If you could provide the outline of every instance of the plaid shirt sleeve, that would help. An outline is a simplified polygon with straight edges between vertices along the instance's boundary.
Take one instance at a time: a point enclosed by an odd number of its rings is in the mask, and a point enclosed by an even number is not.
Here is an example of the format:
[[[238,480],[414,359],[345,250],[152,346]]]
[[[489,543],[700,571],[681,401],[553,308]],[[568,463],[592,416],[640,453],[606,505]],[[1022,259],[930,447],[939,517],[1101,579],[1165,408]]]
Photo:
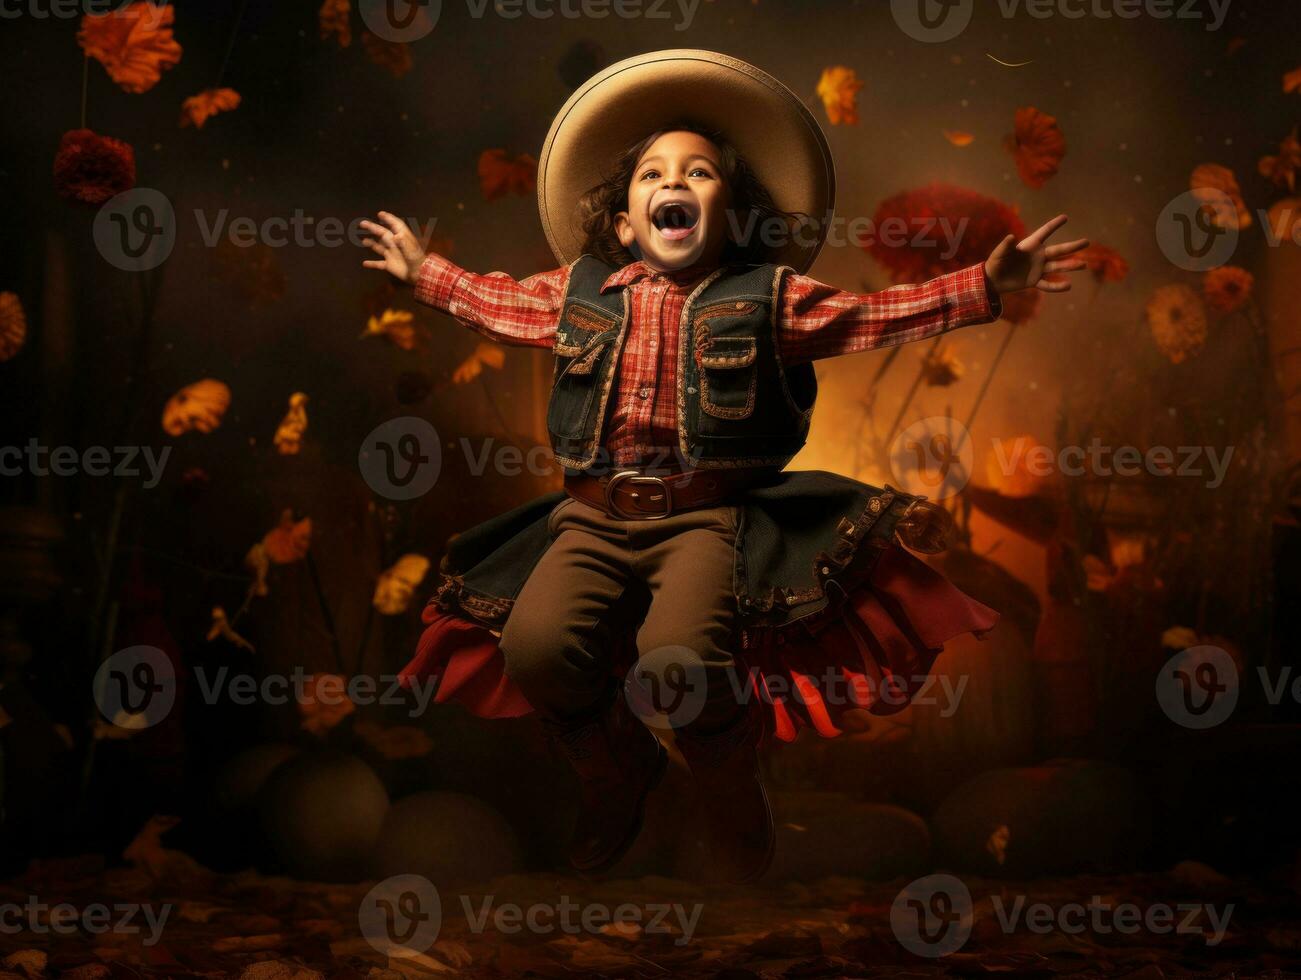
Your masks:
[[[839,290],[808,277],[794,274],[788,276],[783,286],[783,318],[778,330],[782,359],[788,363],[800,363],[925,339],[960,327],[997,320],[1001,315],[1001,300],[985,278],[983,265],[977,264],[918,285],[897,285],[875,293],[858,294]]]
[[[468,272],[442,256],[430,253],[420,267],[415,292],[416,300],[447,313],[471,329],[496,342],[519,346],[550,347],[553,343],[569,273],[568,266],[534,275],[519,282],[501,271],[482,275]]]

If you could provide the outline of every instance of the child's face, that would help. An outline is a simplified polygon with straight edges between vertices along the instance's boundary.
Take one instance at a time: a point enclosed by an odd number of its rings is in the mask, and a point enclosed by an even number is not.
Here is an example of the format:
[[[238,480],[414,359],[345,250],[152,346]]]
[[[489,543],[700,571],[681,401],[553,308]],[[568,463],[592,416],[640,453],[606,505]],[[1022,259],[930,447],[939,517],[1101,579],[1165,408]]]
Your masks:
[[[707,138],[687,131],[673,131],[660,136],[645,150],[634,171],[628,191],[628,210],[617,214],[615,226],[620,241],[626,249],[636,242],[648,267],[664,272],[685,268],[699,262],[717,265],[727,238],[726,212],[730,197],[721,171],[719,150]]]

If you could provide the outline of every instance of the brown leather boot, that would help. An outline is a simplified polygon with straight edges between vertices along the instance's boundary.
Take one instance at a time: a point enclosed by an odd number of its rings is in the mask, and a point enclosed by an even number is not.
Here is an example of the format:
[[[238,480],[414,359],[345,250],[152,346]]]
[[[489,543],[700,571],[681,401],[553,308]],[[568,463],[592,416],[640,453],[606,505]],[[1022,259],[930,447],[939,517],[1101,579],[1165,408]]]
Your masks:
[[[756,712],[747,708],[726,729],[703,735],[689,726],[677,733],[676,744],[691,768],[705,820],[705,833],[711,856],[711,877],[732,884],[748,883],[762,876],[771,864],[775,849],[775,833],[772,813],[762,779],[757,750],[761,730]]]
[[[647,794],[659,783],[666,767],[667,753],[658,739],[631,713],[620,691],[602,713],[580,720],[563,722],[544,719],[543,726],[568,759],[580,779],[580,808],[568,850],[569,862],[578,871],[588,874],[599,873],[614,865],[631,847],[640,831]]]

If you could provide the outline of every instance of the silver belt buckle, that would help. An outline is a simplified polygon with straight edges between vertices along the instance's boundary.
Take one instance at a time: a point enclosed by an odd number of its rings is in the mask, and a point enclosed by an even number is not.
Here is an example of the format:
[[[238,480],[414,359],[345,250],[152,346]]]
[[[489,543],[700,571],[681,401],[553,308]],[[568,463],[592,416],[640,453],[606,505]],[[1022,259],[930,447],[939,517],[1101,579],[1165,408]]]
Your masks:
[[[634,469],[619,471],[612,476],[605,486],[604,499],[607,511],[622,519],[629,520],[656,520],[666,518],[672,511],[671,487],[661,477],[646,475]],[[613,493],[616,487],[626,481],[634,485],[649,485],[658,487],[662,493],[648,497],[651,501],[664,500],[664,512],[638,512],[632,513],[624,511],[614,500]],[[640,496],[634,492],[634,497]]]

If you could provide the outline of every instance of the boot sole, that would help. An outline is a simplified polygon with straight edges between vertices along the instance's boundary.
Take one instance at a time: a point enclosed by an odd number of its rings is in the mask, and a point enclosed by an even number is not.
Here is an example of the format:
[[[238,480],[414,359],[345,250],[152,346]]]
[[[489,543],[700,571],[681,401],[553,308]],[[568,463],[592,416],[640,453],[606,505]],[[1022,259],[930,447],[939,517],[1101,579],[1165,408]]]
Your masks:
[[[668,755],[664,745],[657,740],[657,756],[654,768],[639,794],[637,802],[637,818],[622,842],[611,854],[598,863],[582,866],[571,863],[571,867],[582,876],[596,876],[608,870],[620,861],[636,841],[643,827],[645,806],[648,796],[660,783],[667,769]]]

